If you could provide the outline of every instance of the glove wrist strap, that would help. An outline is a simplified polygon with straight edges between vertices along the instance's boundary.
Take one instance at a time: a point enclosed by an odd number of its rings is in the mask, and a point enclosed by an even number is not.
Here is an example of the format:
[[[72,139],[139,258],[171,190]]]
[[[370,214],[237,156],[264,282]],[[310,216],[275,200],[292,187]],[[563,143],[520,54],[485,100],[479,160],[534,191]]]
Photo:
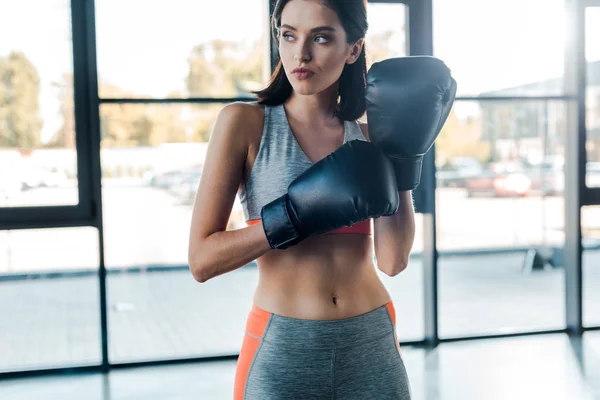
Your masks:
[[[268,240],[269,244],[272,249],[285,249],[298,242],[299,236],[290,218],[287,206],[287,194],[271,202],[264,206],[261,211],[261,217],[264,231]]]
[[[404,158],[393,155],[388,155],[393,163],[395,172],[398,189],[400,191],[414,190],[420,183],[421,174],[422,168],[423,156],[419,156],[414,158]]]

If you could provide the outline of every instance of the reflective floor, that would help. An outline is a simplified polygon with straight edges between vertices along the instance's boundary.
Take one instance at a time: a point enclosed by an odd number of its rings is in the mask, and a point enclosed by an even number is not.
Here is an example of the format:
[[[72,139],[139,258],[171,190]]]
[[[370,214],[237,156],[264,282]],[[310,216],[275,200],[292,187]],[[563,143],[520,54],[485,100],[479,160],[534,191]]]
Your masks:
[[[109,358],[114,363],[236,354],[239,350],[258,275],[257,268],[248,267],[240,269],[203,284],[195,282],[188,271],[109,274],[107,281],[107,293],[109,338]],[[524,253],[443,257],[439,261],[440,336],[446,338],[530,331],[559,330],[565,326],[564,271],[561,267],[528,273],[522,271]],[[48,279],[0,280],[0,372],[99,364],[101,360],[99,286],[96,275],[90,276]],[[423,269],[420,259],[413,259],[406,270],[392,279],[379,273],[395,302],[399,338],[401,342],[420,340],[423,336]],[[589,326],[600,326],[600,251],[589,251],[584,254],[584,323]]]
[[[502,399],[595,400],[600,399],[600,332],[587,332],[582,339],[570,339],[567,335],[557,334],[446,343],[433,350],[427,350],[404,347],[403,354],[411,381],[413,399],[436,400],[498,400]],[[235,361],[227,361],[118,370],[105,375],[99,374],[53,377],[12,379],[0,382],[0,399],[21,400],[129,400],[137,399],[152,400],[231,399]]]

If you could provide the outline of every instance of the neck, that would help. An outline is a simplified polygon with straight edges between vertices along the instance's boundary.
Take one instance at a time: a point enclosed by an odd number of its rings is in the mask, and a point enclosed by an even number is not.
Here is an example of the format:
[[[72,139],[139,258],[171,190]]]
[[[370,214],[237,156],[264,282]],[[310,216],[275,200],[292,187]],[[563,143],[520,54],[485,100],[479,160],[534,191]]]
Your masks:
[[[306,121],[319,125],[327,124],[332,122],[339,123],[339,119],[335,113],[337,106],[337,100],[336,96],[337,92],[337,87],[331,87],[322,92],[312,95],[301,95],[293,91],[291,95],[284,104],[287,111],[294,116],[295,119]]]

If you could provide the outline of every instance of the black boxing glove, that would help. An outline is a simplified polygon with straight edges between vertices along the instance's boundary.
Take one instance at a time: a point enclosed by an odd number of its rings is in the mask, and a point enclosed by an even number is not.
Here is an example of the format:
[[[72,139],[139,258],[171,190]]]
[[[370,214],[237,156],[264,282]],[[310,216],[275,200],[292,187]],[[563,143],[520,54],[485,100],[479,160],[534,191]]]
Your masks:
[[[262,224],[271,249],[285,249],[298,243],[308,237],[351,225],[366,219],[395,214],[399,205],[399,196],[392,164],[388,158],[374,145],[365,141],[353,140],[345,144],[312,166],[290,183],[287,193],[266,205],[261,210]]]
[[[455,98],[457,85],[448,68],[441,60],[426,55],[387,59],[373,64],[367,74],[366,102],[369,137],[371,142],[379,146],[393,162],[399,190],[413,190],[419,185],[423,158],[438,136],[449,114]]]

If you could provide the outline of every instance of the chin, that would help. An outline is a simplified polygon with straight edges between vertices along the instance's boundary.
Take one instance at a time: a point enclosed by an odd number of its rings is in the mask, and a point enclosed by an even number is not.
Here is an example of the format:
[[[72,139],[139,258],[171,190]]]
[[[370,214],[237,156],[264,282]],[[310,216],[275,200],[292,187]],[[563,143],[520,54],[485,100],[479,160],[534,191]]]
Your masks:
[[[290,82],[294,92],[301,95],[311,95],[316,94],[322,91],[323,89],[311,82],[303,81],[305,82]]]
[[[294,87],[293,85],[293,88],[294,92],[300,95],[313,95],[319,92],[318,90],[314,90],[313,88],[301,87]]]

